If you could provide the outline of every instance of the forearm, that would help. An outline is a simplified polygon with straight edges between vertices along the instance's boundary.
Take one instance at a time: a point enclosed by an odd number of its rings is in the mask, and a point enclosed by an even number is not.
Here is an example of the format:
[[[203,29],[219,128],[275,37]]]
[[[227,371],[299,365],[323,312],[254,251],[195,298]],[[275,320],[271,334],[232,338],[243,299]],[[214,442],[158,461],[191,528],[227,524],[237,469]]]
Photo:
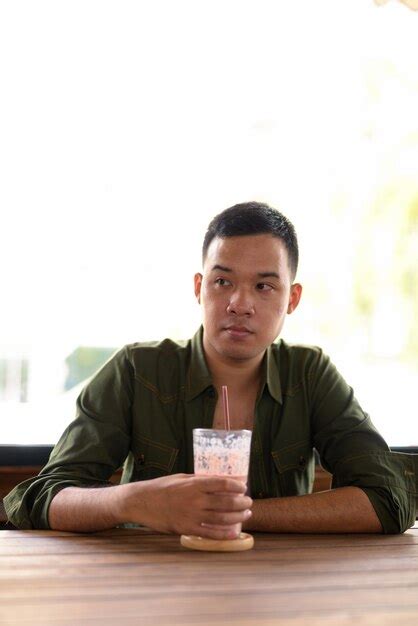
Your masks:
[[[56,530],[79,532],[90,532],[108,529],[124,523],[122,505],[129,484],[109,487],[97,488],[90,488],[68,487],[58,492],[50,504],[48,516],[50,528]]]
[[[244,529],[263,532],[303,533],[382,533],[382,526],[367,495],[358,487],[344,487],[337,489],[301,496],[277,498],[253,501],[252,516],[244,525]]]
[[[196,476],[184,474],[176,474],[155,479],[102,488],[89,488],[67,487],[56,494],[49,507],[48,518],[50,529],[78,532],[91,532],[108,529],[127,522],[148,526],[159,532],[167,532],[179,534],[197,534],[215,539],[229,539],[236,538],[238,525],[248,518],[252,500],[245,495],[246,484],[228,477],[206,476]]]

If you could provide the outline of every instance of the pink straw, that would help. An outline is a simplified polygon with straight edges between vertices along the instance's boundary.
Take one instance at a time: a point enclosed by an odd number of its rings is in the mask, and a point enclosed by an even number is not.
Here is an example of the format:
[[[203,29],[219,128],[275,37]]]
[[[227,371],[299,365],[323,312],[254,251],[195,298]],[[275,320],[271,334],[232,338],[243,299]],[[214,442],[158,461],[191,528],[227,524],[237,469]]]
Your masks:
[[[223,386],[222,387],[222,391],[223,407],[225,426],[225,430],[230,430],[230,421],[229,412],[228,395],[227,386],[225,385]]]

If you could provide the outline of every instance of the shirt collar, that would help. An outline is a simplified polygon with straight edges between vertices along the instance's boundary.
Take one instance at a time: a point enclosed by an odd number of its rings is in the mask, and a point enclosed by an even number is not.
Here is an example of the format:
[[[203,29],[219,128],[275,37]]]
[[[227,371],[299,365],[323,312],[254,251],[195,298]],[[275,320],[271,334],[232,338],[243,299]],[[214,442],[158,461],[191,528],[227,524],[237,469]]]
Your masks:
[[[273,344],[267,348],[266,354],[263,360],[262,381],[262,390],[267,385],[270,394],[277,402],[282,403],[282,396],[278,358],[279,352],[277,349],[277,344]]]
[[[213,384],[211,375],[206,362],[203,346],[203,326],[201,326],[191,340],[191,355],[189,367],[187,375],[186,396],[187,401],[194,399],[198,395]]]
[[[213,385],[212,378],[205,358],[203,346],[203,327],[201,326],[191,340],[191,354],[190,363],[187,375],[186,396],[186,400],[189,401],[193,399],[208,388]],[[262,392],[267,387],[270,394],[277,402],[282,403],[282,396],[280,380],[277,350],[273,350],[273,346],[270,346],[267,350],[262,363],[262,382],[261,386]]]

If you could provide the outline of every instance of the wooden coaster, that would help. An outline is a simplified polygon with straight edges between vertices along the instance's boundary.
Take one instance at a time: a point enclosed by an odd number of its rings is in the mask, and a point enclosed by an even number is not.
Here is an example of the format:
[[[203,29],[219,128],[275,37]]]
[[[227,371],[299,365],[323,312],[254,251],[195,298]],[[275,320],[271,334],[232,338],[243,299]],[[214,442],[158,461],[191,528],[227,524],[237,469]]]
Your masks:
[[[191,549],[205,551],[228,552],[243,551],[253,548],[254,542],[253,536],[249,534],[241,532],[237,539],[229,540],[217,540],[195,536],[191,536],[181,535],[180,540],[182,546]]]

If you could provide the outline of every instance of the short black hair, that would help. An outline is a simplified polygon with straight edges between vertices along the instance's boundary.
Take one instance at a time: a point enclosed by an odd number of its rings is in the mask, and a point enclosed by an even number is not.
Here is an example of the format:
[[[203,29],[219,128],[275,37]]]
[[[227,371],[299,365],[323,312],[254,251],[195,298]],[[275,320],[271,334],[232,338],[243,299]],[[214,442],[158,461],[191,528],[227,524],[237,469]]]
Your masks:
[[[209,245],[215,237],[223,238],[248,235],[269,234],[282,240],[287,250],[289,266],[294,279],[298,265],[299,254],[297,238],[295,228],[288,218],[275,209],[264,203],[252,201],[245,203],[237,204],[224,210],[212,219],[205,234],[202,251],[202,258],[204,263]]]

